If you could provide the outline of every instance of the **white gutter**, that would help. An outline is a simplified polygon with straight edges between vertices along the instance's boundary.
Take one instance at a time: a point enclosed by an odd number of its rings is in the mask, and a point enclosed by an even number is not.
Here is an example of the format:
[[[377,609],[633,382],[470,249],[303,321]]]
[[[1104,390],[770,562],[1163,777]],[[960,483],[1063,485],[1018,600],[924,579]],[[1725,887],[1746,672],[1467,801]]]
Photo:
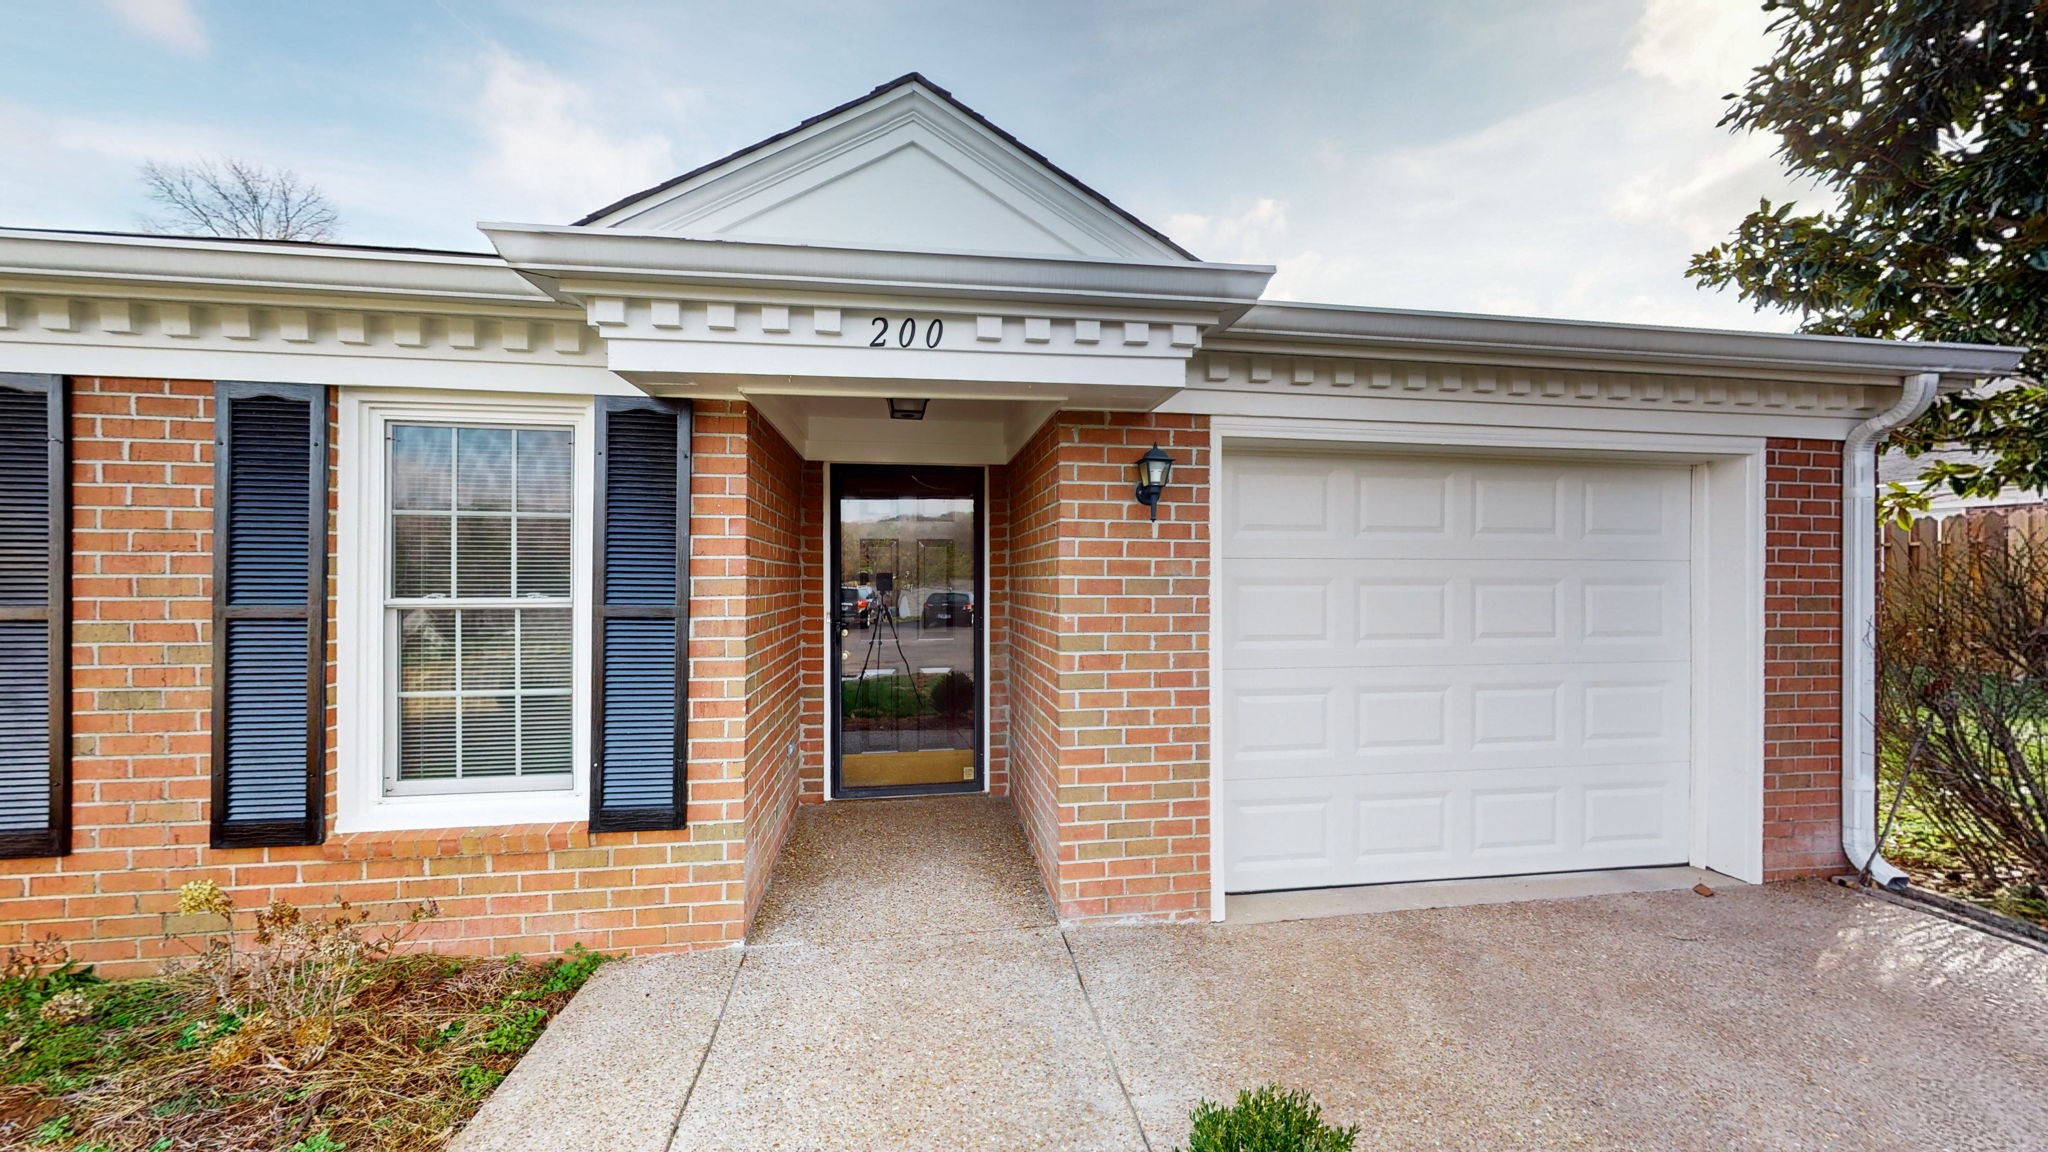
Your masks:
[[[1928,371],[1904,378],[1900,397],[1890,409],[1857,425],[1845,439],[1842,540],[1843,554],[1842,847],[1851,864],[1887,888],[1904,888],[1910,878],[1880,855],[1876,824],[1878,760],[1875,717],[1877,694],[1877,654],[1874,639],[1877,585],[1876,489],[1878,444],[1890,431],[1922,416],[1937,398],[1942,375]]]
[[[1527,361],[1529,356],[1610,362],[1623,371],[1642,372],[1651,364],[1713,370],[1781,382],[1788,371],[1819,374],[1844,382],[1888,387],[1904,375],[1934,371],[1956,388],[2013,372],[2025,350],[2013,347],[1783,333],[1716,330],[1575,320],[1479,315],[1315,304],[1261,303],[1203,344],[1212,350],[1262,350],[1280,354],[1283,346],[1327,349],[1322,354],[1421,352],[1440,356],[1481,354]]]

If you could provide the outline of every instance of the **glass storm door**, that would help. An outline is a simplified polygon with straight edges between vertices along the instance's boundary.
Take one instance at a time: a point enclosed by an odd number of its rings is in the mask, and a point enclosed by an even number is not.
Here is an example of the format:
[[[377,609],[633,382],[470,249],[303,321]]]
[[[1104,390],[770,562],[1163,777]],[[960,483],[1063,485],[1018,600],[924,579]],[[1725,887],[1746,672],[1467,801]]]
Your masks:
[[[836,686],[834,795],[859,796],[979,790],[982,786],[981,737],[983,589],[981,567],[982,473],[974,468],[839,465],[832,468],[834,594],[830,630]]]

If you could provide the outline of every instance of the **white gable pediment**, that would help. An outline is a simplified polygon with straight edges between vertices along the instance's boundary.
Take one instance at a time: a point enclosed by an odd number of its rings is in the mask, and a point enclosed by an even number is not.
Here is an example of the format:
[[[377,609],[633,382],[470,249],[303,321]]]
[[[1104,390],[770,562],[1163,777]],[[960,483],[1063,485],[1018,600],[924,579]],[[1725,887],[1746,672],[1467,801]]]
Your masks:
[[[1001,133],[941,91],[912,76],[760,145],[598,212],[581,225],[664,232],[695,238],[879,249],[1155,261],[1187,261],[1187,253]]]

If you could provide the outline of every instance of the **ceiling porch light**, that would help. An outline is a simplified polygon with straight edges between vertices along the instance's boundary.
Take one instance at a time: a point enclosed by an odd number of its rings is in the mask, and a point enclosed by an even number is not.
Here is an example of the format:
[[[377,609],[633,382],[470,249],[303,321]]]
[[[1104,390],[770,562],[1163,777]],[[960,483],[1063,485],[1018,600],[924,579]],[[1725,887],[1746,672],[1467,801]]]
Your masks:
[[[925,417],[929,399],[898,399],[892,398],[888,400],[890,419],[905,420],[921,420]]]

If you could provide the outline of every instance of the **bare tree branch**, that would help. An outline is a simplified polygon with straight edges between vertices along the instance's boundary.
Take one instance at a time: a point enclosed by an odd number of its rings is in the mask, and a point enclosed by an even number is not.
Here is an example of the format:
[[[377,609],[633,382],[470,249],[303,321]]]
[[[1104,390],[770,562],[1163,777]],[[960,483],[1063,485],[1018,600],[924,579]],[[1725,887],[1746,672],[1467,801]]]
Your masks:
[[[234,158],[203,159],[193,165],[146,162],[139,171],[148,197],[161,211],[142,220],[144,230],[157,233],[283,240],[325,241],[335,237],[341,219],[317,186],[305,183],[290,169],[273,169]]]

